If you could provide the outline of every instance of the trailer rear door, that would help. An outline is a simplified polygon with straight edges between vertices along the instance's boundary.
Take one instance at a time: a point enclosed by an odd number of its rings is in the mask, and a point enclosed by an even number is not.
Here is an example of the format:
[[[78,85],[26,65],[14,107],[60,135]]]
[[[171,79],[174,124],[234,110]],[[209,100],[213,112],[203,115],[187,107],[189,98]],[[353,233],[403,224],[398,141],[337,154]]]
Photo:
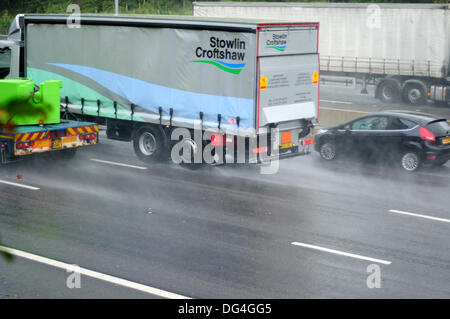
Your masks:
[[[258,99],[258,128],[266,127],[270,124],[276,124],[280,129],[287,128],[291,129],[301,127],[301,119],[316,120],[318,113],[319,81],[319,56],[317,50],[318,25],[313,23],[308,25],[284,26],[261,28],[258,33],[258,70],[259,74]]]

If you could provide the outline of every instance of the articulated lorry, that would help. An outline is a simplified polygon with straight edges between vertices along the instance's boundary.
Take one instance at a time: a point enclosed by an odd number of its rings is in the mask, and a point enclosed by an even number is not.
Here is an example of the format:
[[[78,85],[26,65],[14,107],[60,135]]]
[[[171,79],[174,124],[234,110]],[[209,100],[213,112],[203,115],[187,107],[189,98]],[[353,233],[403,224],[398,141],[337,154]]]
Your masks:
[[[216,145],[235,144],[238,137],[279,139],[269,145],[276,145],[282,157],[309,153],[310,140],[302,141],[317,121],[319,104],[318,100],[319,92],[318,23],[243,21],[181,17],[82,15],[76,22],[68,15],[25,15],[17,15],[11,26],[7,44],[0,48],[11,56],[10,76],[29,77],[38,82],[53,80],[62,81],[61,97],[62,109],[76,118],[107,125],[107,138],[133,142],[135,151],[141,160],[149,162],[159,160],[174,143],[171,136],[175,128],[183,128],[193,132],[215,130],[207,142]],[[269,152],[271,147],[259,148],[257,144],[249,153]],[[203,147],[193,138],[188,145],[195,151]],[[269,134],[275,128],[280,134]]]
[[[448,4],[380,4],[358,3],[333,3],[229,2],[193,2],[193,16],[204,17],[224,17],[265,19],[308,20],[320,22],[321,37],[319,42],[321,75],[344,79],[351,76],[364,84],[362,92],[366,92],[366,83],[371,82],[376,84],[375,96],[384,102],[391,103],[402,99],[409,104],[420,104],[429,99],[439,102],[447,103],[450,98],[449,56],[450,44],[450,17]]]

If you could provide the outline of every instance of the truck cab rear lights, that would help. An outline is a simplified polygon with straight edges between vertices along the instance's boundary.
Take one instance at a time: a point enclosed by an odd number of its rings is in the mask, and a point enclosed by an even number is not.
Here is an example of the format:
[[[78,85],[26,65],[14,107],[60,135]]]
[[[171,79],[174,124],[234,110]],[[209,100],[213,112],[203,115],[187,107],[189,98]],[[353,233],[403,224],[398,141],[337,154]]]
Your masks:
[[[17,143],[16,146],[17,149],[24,149],[29,148],[32,146],[28,143],[23,143],[23,142],[21,143]]]
[[[420,127],[420,135],[422,139],[434,142],[436,141],[436,138],[434,134],[425,128],[424,127]]]
[[[92,133],[93,134],[87,134],[81,135],[79,136],[80,140],[91,140],[96,139],[97,135],[96,137],[96,134]]]

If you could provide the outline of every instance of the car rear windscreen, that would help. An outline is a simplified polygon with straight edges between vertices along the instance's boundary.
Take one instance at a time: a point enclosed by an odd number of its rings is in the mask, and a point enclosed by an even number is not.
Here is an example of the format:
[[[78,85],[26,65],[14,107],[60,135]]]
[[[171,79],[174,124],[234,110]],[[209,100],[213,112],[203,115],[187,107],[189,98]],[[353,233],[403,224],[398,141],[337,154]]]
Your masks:
[[[439,136],[443,136],[450,135],[450,127],[446,120],[438,120],[440,121],[435,121],[428,124],[427,124],[426,128],[431,131],[434,135]]]

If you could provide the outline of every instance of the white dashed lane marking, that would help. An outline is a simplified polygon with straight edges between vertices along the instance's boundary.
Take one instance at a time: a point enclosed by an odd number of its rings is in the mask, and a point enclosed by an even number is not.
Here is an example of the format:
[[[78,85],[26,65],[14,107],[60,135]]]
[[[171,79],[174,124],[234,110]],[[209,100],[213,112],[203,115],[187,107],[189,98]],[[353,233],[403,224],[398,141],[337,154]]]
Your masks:
[[[39,190],[40,188],[23,184],[13,182],[2,180],[0,180],[0,183],[12,186],[28,189],[33,190]]]
[[[100,163],[112,165],[125,167],[137,169],[142,170],[147,170],[147,167],[138,166],[121,163],[109,161],[92,158],[91,161],[98,162]]]
[[[312,249],[330,253],[344,256],[358,259],[365,260],[377,263],[385,264],[387,265],[393,263],[390,261],[373,258],[355,254],[345,252],[337,250],[322,247],[314,245],[297,242],[293,242],[290,244],[294,245]]]
[[[443,222],[450,223],[450,219],[441,218],[432,216],[419,214],[402,211],[396,210],[389,210],[389,212],[393,213],[407,215],[422,218],[438,221]]]
[[[185,296],[148,286],[127,280],[109,275],[108,275],[80,267],[74,267],[74,265],[69,264],[33,254],[3,246],[0,245],[0,252],[4,252],[19,257],[51,266],[69,271],[76,271],[80,274],[97,279],[115,284],[147,293],[169,299],[191,299]]]

